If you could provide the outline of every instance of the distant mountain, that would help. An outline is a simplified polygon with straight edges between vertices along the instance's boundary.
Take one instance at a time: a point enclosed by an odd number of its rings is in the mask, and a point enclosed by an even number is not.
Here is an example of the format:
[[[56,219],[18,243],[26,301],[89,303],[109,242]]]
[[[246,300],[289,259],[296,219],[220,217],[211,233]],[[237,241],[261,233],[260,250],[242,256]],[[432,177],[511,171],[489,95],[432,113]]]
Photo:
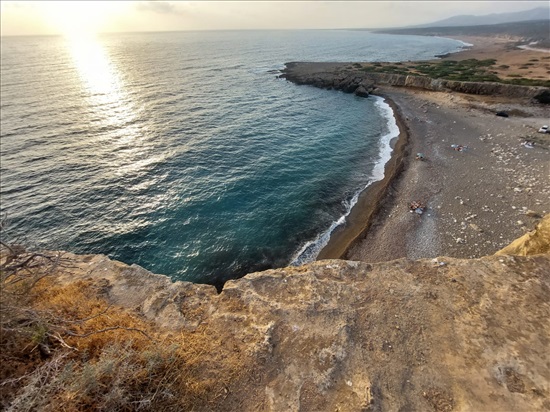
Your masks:
[[[486,25],[497,24],[535,20],[550,20],[550,7],[540,7],[530,10],[517,12],[503,13],[495,13],[481,16],[469,15],[461,15],[452,17],[427,24],[412,26],[407,27],[409,28],[449,27]]]

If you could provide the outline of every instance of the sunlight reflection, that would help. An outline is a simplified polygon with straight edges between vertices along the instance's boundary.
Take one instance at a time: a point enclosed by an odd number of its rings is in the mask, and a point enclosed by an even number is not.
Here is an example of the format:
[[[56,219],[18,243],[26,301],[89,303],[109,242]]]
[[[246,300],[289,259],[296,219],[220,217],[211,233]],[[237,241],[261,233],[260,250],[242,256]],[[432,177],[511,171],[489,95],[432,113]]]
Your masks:
[[[115,67],[114,68],[109,58],[96,38],[91,35],[84,35],[80,36],[72,36],[67,39],[69,48],[75,64],[84,86],[91,96],[98,97],[104,97],[97,103],[106,103],[114,101],[119,98],[122,91],[121,82]]]
[[[72,35],[67,38],[67,46],[70,51],[91,111],[95,120],[95,137],[98,142],[105,143],[105,149],[111,157],[116,156],[113,173],[119,176],[134,172],[141,167],[141,160],[145,154],[143,145],[142,132],[138,125],[139,113],[125,89],[124,84],[116,67],[112,62],[99,40],[94,35]]]

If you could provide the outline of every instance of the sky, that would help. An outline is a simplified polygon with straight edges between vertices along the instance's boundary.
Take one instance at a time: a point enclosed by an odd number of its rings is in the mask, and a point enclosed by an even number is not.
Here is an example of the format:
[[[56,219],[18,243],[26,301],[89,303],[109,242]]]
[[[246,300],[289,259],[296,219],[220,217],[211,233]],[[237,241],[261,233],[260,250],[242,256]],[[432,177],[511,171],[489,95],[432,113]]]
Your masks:
[[[317,29],[397,27],[427,23],[462,14],[479,15],[527,10],[548,5],[546,1],[355,1],[159,1],[0,1],[1,35],[44,35],[59,34],[66,35],[87,33],[157,31],[250,29]]]

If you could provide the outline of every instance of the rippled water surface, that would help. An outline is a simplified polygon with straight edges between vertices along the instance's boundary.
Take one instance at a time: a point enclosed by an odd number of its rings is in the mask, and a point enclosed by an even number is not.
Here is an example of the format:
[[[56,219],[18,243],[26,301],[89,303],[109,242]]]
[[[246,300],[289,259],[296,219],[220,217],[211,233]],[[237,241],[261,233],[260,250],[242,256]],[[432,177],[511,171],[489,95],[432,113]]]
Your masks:
[[[423,59],[458,49],[460,43],[447,39],[410,36],[379,35],[360,31],[227,31],[107,35],[79,41],[56,37],[2,37],[1,73],[1,212],[9,217],[11,235],[37,246],[83,253],[99,253],[179,279],[215,283],[253,271],[313,259],[333,226],[347,213],[356,196],[380,170],[381,161],[389,155],[388,140],[395,132],[386,106],[377,98],[362,99],[338,92],[299,87],[277,78],[273,70],[281,69],[286,61],[393,61]]]

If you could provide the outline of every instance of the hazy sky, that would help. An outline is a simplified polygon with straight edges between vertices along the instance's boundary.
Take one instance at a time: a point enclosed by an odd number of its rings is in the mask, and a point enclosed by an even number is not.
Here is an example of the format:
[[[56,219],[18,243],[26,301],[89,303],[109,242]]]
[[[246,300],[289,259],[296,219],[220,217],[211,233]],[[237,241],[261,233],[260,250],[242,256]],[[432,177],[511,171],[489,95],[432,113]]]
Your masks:
[[[73,34],[93,32],[164,31],[228,29],[361,28],[395,27],[426,23],[461,14],[480,15],[525,10],[548,5],[547,1],[337,1],[239,1],[47,1],[25,2],[1,0],[1,35],[58,34]]]

